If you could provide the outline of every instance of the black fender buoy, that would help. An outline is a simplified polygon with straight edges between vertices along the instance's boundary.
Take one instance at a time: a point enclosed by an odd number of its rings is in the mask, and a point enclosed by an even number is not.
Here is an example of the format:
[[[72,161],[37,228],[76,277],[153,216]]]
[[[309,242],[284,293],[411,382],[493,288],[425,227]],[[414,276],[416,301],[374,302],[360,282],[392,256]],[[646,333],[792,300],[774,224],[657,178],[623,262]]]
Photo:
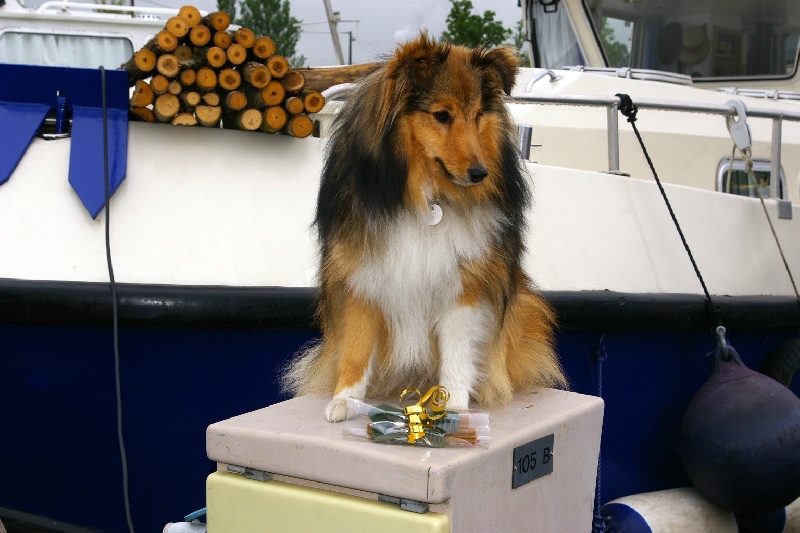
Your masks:
[[[774,379],[785,386],[789,387],[793,378],[800,369],[800,338],[794,337],[788,340],[767,355],[759,369],[761,373]]]
[[[762,515],[778,510],[800,497],[800,400],[792,391],[771,378],[747,368],[730,345],[722,344],[711,354],[713,369],[709,378],[696,394],[685,413],[680,433],[680,450],[686,472],[693,484],[703,496],[723,509],[742,515]]]

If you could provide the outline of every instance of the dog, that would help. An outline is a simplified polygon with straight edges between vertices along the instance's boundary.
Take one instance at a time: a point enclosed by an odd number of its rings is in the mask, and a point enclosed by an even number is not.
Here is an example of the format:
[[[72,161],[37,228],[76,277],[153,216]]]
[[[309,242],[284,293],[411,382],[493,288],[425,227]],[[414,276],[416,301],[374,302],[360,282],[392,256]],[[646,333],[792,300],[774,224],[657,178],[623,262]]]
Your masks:
[[[424,34],[398,48],[390,59],[358,83],[332,128],[320,185],[315,221],[321,249],[318,315],[323,340],[299,353],[284,372],[284,387],[296,395],[321,394],[334,396],[325,409],[326,420],[334,422],[348,418],[346,397],[385,398],[407,388],[440,383],[450,392],[449,409],[467,409],[471,398],[487,408],[506,404],[515,392],[541,387],[563,387],[567,383],[553,347],[554,311],[537,293],[521,267],[525,214],[531,199],[516,142],[516,132],[502,97],[511,92],[519,64],[513,48],[474,49],[439,43]]]

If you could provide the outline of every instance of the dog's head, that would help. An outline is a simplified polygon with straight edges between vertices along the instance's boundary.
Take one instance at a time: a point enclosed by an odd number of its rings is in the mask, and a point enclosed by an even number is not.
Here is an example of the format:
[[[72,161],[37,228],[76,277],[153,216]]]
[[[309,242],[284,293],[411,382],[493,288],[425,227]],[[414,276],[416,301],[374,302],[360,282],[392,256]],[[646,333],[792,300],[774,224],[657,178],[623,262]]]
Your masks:
[[[449,200],[452,205],[471,205],[485,201],[501,207],[510,221],[518,219],[528,200],[528,190],[521,168],[515,141],[513,123],[503,102],[503,95],[510,92],[519,68],[513,49],[503,48],[474,50],[435,42],[423,33],[418,38],[399,47],[381,68],[366,77],[350,94],[347,105],[337,119],[331,137],[318,200],[316,222],[323,240],[336,225],[358,226],[363,220],[394,215],[402,205],[414,205],[420,210],[427,210],[432,197]]]
[[[518,61],[513,50],[507,47],[474,50],[435,42],[423,33],[415,40],[400,46],[385,68],[379,123],[383,130],[394,125],[406,145],[406,152],[410,158],[429,162],[424,172],[439,180],[443,188],[453,185],[467,187],[481,183],[502,171],[498,166],[501,139],[507,137],[510,124],[501,95],[510,93],[518,70]]]

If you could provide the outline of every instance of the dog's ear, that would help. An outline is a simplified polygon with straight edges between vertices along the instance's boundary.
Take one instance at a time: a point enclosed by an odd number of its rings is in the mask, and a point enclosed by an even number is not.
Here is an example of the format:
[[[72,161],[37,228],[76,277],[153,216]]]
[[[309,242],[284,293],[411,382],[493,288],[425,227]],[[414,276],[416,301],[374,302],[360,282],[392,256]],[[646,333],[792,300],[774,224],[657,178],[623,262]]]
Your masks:
[[[446,60],[450,49],[449,45],[438,43],[429,37],[426,32],[422,32],[418,38],[403,45],[398,49],[393,59],[396,68],[395,73],[399,79],[403,80],[407,84],[407,88],[415,91],[426,90],[430,89],[436,69]]]
[[[401,48],[397,54],[398,60],[403,64],[404,74],[410,86],[415,90],[429,90],[433,82],[433,77],[436,70],[447,58],[450,51],[450,45],[437,42],[430,38],[426,32],[421,32],[418,38]]]
[[[482,49],[478,49],[473,52],[473,64],[484,72],[499,87],[507,94],[510,94],[515,82],[516,76],[519,71],[519,61],[515,50],[510,47],[499,47],[490,50]]]
[[[426,32],[421,32],[419,37],[400,46],[391,58],[387,62],[383,70],[382,94],[378,119],[379,129],[383,130],[385,126],[390,126],[395,116],[402,111],[403,99],[408,95],[427,91],[431,87],[437,67],[446,60],[450,49],[449,45],[438,43],[429,37]]]

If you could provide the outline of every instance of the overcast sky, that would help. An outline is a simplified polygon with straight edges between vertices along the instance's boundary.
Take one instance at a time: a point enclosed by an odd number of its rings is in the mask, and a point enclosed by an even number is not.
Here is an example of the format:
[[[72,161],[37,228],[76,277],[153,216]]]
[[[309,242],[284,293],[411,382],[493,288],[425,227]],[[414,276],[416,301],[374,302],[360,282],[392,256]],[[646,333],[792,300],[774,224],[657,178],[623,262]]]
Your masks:
[[[346,62],[348,55],[348,35],[342,32],[351,32],[354,39],[352,46],[353,63],[359,63],[373,61],[393,50],[397,42],[402,42],[418,34],[420,29],[426,28],[436,37],[446,28],[446,18],[451,6],[450,0],[330,0],[334,11],[338,11],[342,21],[339,25],[343,54]],[[304,23],[297,53],[306,56],[308,65],[315,66],[338,64],[327,24],[311,24],[326,20],[324,0],[290,0],[291,14]],[[517,0],[472,0],[475,11],[482,15],[485,10],[492,10],[507,28],[515,29],[521,17],[521,9],[517,5]],[[136,5],[145,6],[172,7],[177,8],[188,3],[206,11],[216,11],[216,0],[135,0]]]

